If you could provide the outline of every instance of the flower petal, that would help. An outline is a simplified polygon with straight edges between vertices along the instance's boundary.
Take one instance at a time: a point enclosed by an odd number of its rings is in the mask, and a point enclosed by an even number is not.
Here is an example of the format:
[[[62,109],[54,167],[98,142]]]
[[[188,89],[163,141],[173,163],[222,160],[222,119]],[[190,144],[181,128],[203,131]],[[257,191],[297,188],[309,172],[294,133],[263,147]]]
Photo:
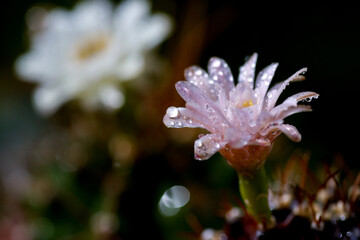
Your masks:
[[[229,92],[235,87],[234,82],[233,76],[230,69],[228,65],[223,59],[215,57],[212,57],[209,61],[208,66],[208,70],[210,77],[210,82],[217,82],[221,87],[225,93],[227,97],[228,99],[229,97]]]
[[[272,63],[272,64],[268,66],[259,73],[256,79],[255,95],[257,100],[258,105],[259,104],[262,104],[264,97],[268,89],[272,79],[278,66],[278,63]]]
[[[296,107],[298,102],[301,101],[311,101],[311,99],[316,98],[320,95],[314,92],[306,91],[308,92],[301,92],[293,95],[289,97],[281,104],[272,109],[270,112],[273,116],[277,116],[291,107]]]
[[[184,73],[186,80],[191,83],[200,88],[204,93],[206,95],[211,99],[216,102],[218,99],[219,85],[215,84],[213,80],[211,80],[207,72],[201,68],[197,66],[192,66],[188,68],[187,68]]]
[[[258,55],[256,54],[258,53],[254,53],[245,63],[245,64],[240,67],[238,82],[247,85],[252,89],[253,89],[253,85],[255,74],[255,69]]]
[[[275,105],[279,97],[282,92],[290,82],[295,81],[299,81],[304,80],[304,76],[300,74],[304,74],[306,72],[307,68],[302,68],[286,80],[277,84],[269,90],[264,101],[263,105],[263,109],[270,111]]]
[[[184,81],[180,81],[176,83],[175,86],[180,96],[187,102],[191,102],[200,106],[204,107],[209,101],[205,96],[203,91],[195,85],[189,82]]]
[[[131,32],[131,30],[147,17],[150,11],[150,4],[146,1],[132,1],[128,0],[126,1],[125,1],[116,8],[114,12],[114,28],[123,31],[123,30],[127,30]]]
[[[288,137],[292,140],[296,142],[299,142],[301,139],[301,135],[296,128],[296,127],[293,126],[288,124],[282,124],[278,126],[278,129],[282,132]]]
[[[34,105],[39,114],[43,115],[44,116],[48,116],[52,114],[57,110],[61,107],[60,106],[73,97],[71,94],[59,88],[49,87],[43,87],[41,86],[36,89],[34,93],[33,98]]]
[[[150,17],[139,27],[141,32],[141,33],[138,37],[139,45],[142,46],[147,49],[150,49],[156,46],[164,40],[166,36],[170,33],[172,27],[170,18],[164,14],[155,14]]]
[[[232,128],[227,128],[225,131],[225,138],[229,143],[230,146],[235,149],[241,148],[248,144],[250,139],[251,139],[251,134],[245,131],[240,131],[236,129]]]
[[[181,128],[185,127],[192,128],[206,128],[204,124],[206,123],[202,122],[202,117],[197,114],[193,111],[190,110],[186,108],[169,107],[166,112],[165,117],[164,115],[163,121],[166,126],[170,128]]]
[[[104,109],[110,111],[116,110],[120,108],[124,103],[125,99],[123,92],[114,84],[105,84],[96,88],[91,91],[84,93],[81,97],[80,95],[80,99],[85,109]]]
[[[214,134],[208,134],[201,137],[195,141],[194,145],[194,149],[195,159],[200,160],[206,160],[208,159],[227,144],[223,141],[216,135]]]
[[[287,117],[296,113],[303,112],[308,112],[312,111],[311,106],[307,105],[300,105],[296,106],[290,107],[285,110],[282,111],[277,114],[275,118],[278,119],[283,119]]]
[[[193,84],[187,81],[178,81],[175,86],[178,92],[181,97],[188,103],[197,109],[202,109],[200,110],[206,113],[206,114],[212,122],[213,127],[218,127],[220,123],[227,124],[229,127],[229,122],[226,118],[223,112],[220,108],[219,103],[211,100],[204,92],[202,88],[200,88]]]
[[[71,18],[69,23],[68,28],[75,29],[80,32],[81,31],[94,31],[94,29],[100,29],[104,26],[111,26],[112,16],[112,6],[110,2],[102,0],[104,1],[87,1],[81,2],[77,5],[73,12],[71,12]]]

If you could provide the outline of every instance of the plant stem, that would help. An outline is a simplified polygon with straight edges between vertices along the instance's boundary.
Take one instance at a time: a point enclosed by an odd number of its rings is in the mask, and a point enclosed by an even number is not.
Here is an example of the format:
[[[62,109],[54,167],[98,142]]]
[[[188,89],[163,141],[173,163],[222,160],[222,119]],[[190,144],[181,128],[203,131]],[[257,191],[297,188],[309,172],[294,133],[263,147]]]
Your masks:
[[[265,228],[269,228],[274,225],[274,221],[272,218],[271,212],[268,203],[268,184],[266,174],[264,167],[260,168],[250,173],[246,172],[238,172],[239,180],[239,186],[240,192],[244,202],[246,208],[249,214],[253,216],[258,222],[263,223]]]

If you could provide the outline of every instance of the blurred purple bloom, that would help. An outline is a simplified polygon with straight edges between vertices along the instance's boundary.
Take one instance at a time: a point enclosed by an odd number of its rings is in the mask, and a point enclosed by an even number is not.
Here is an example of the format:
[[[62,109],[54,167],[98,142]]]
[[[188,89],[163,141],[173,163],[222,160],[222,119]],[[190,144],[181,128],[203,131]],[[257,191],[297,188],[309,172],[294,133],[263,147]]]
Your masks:
[[[284,118],[298,112],[311,111],[310,105],[298,105],[298,102],[304,100],[309,101],[313,98],[317,98],[319,94],[312,92],[302,92],[289,97],[281,105],[275,105],[281,93],[290,82],[304,79],[303,75],[307,68],[301,69],[286,80],[277,84],[268,90],[278,64],[274,63],[265,68],[258,74],[254,85],[255,69],[257,57],[255,52],[240,69],[238,84],[234,84],[233,76],[226,62],[219,58],[214,57],[210,59],[207,72],[197,66],[193,66],[185,70],[185,77],[187,81],[180,81],[176,83],[176,88],[181,97],[186,101],[186,107],[169,107],[163,120],[166,127],[177,128],[187,127],[207,129],[210,133],[199,137],[194,143],[195,158],[199,160],[206,160],[219,151],[225,156],[232,166],[236,165],[231,159],[240,155],[243,160],[255,158],[262,163],[263,155],[267,155],[271,148],[273,140],[282,132],[295,142],[301,141],[301,135],[295,127],[284,123]]]

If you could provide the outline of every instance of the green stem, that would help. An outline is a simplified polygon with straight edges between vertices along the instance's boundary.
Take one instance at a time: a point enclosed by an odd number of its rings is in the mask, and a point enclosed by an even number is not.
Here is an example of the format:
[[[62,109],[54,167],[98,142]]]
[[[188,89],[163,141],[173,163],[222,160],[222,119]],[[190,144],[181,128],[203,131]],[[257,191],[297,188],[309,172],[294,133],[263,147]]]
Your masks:
[[[266,174],[264,167],[263,167],[250,173],[246,172],[238,172],[239,180],[239,187],[241,195],[244,201],[245,206],[249,214],[253,216],[257,221],[264,224],[266,228],[270,227],[274,224],[271,213],[268,203],[268,184]]]

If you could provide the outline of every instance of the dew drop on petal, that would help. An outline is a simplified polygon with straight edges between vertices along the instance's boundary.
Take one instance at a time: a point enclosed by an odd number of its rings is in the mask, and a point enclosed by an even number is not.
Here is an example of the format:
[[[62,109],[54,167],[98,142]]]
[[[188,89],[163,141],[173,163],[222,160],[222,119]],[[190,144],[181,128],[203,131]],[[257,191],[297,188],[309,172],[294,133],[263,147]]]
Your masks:
[[[215,58],[214,59],[212,62],[212,66],[215,67],[219,67],[221,65],[221,61],[219,59]]]
[[[202,75],[202,70],[201,69],[197,69],[195,72],[195,75],[200,76]]]
[[[201,140],[202,139],[197,139],[195,142],[195,146],[199,148],[203,146],[203,144]]]
[[[175,107],[169,107],[166,112],[166,113],[169,118],[174,118],[172,119],[177,118],[181,115],[180,114],[179,110]]]
[[[261,76],[262,81],[263,80],[267,79],[268,75],[269,74],[265,73]]]

